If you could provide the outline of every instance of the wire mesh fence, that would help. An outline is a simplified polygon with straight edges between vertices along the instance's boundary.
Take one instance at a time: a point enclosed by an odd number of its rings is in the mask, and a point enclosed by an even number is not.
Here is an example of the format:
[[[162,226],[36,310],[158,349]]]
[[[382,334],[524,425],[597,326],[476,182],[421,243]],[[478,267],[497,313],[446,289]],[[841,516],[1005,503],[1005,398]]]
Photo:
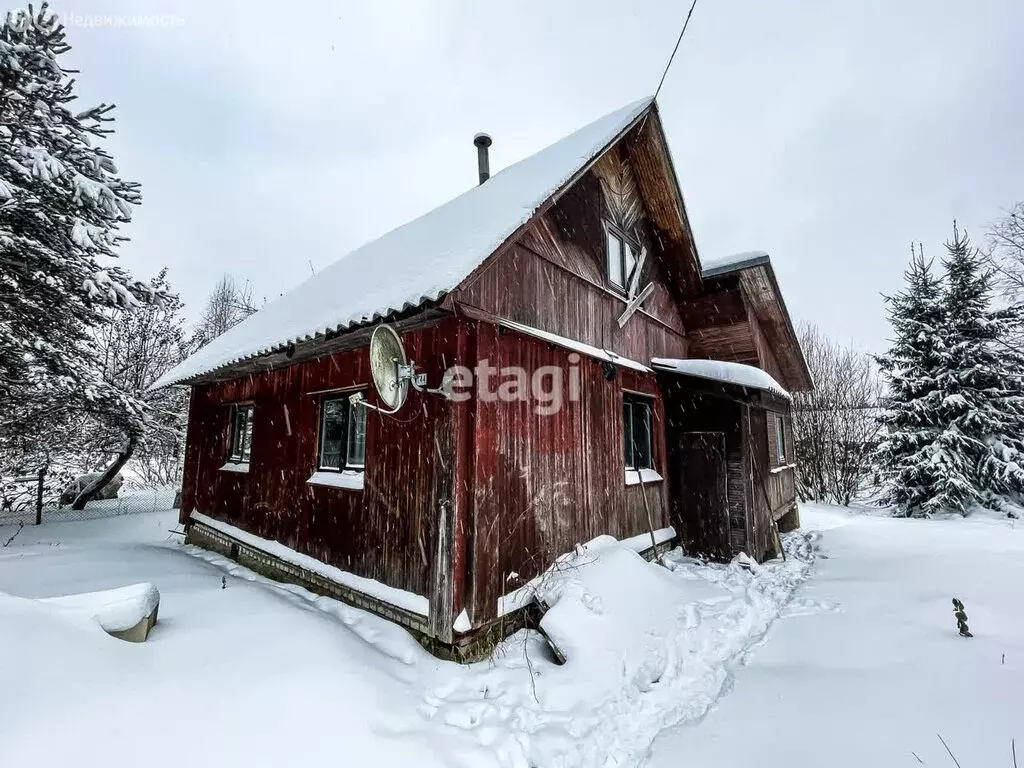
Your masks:
[[[176,487],[139,488],[126,484],[118,492],[116,498],[98,499],[90,502],[81,510],[73,510],[70,504],[44,503],[42,507],[41,522],[79,521],[150,512],[169,509],[173,506],[176,494]],[[34,504],[21,504],[0,509],[0,526],[24,524],[29,525],[36,522],[37,511]]]

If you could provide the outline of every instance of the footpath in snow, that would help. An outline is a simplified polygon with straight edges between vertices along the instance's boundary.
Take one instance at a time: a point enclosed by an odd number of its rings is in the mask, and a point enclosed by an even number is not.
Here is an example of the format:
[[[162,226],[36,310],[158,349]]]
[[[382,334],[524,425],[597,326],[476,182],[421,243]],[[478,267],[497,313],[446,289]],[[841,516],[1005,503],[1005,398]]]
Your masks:
[[[822,553],[815,565],[815,575],[801,589],[737,677],[732,691],[703,719],[665,732],[653,745],[651,768],[675,768],[682,764],[723,768],[827,765],[833,768],[876,766],[956,766],[939,738],[941,734],[961,766],[1013,766],[1010,740],[1015,738],[1018,764],[1024,765],[1024,525],[1007,519],[901,520],[806,506],[801,511],[803,526],[820,530]],[[954,596],[964,601],[973,638],[958,637],[951,602]]]
[[[490,662],[465,667],[430,658],[402,629],[359,610],[295,587],[272,583],[217,555],[181,545],[167,535],[173,512],[26,528],[0,555],[0,605],[0,736],[5,766],[111,765],[144,756],[148,765],[250,766],[368,764],[379,766],[595,766],[640,764],[662,728],[703,717],[726,690],[749,650],[761,640],[811,569],[813,534],[793,534],[785,540],[791,558],[748,570],[737,565],[704,565],[671,552],[664,560],[668,568],[646,563],[632,551],[604,537],[569,558],[537,587],[551,606],[543,625],[570,659],[558,666],[537,634],[523,632],[509,639]],[[126,644],[80,622],[72,622],[33,599],[107,589],[137,582],[154,582],[161,593],[160,620],[146,644]]]

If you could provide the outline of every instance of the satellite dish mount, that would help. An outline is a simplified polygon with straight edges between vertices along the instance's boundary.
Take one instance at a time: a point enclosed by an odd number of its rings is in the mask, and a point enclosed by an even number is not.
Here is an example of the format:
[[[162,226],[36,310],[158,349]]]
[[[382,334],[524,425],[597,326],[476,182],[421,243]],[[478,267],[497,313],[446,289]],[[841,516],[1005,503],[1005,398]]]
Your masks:
[[[418,391],[440,395],[450,399],[451,393],[444,386],[437,388],[428,388],[426,373],[417,372],[415,362],[408,359],[402,342],[396,331],[389,325],[380,325],[374,331],[371,338],[369,351],[371,372],[375,388],[384,406],[373,405],[367,402],[361,393],[355,393],[350,398],[351,403],[387,414],[395,413],[403,406],[407,398],[410,385]]]

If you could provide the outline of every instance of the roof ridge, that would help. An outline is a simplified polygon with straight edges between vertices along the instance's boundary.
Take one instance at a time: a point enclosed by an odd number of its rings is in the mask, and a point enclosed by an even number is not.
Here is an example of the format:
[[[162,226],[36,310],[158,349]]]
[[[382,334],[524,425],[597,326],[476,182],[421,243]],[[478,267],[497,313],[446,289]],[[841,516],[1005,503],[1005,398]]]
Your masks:
[[[494,174],[483,184],[477,185],[433,209],[352,250],[209,343],[158,379],[150,389],[184,382],[297,343],[362,324],[435,300],[457,287],[546,203],[569,183],[653,106],[654,97],[646,97],[608,114]]]

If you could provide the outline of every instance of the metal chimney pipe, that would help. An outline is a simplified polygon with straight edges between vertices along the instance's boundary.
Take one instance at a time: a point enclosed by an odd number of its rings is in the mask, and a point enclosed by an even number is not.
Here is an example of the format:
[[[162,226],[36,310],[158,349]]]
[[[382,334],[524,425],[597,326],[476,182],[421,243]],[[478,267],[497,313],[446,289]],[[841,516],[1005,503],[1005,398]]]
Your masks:
[[[491,137],[485,133],[479,133],[474,136],[474,144],[477,148],[478,160],[479,182],[481,185],[490,177],[489,166],[489,148],[492,143]]]

